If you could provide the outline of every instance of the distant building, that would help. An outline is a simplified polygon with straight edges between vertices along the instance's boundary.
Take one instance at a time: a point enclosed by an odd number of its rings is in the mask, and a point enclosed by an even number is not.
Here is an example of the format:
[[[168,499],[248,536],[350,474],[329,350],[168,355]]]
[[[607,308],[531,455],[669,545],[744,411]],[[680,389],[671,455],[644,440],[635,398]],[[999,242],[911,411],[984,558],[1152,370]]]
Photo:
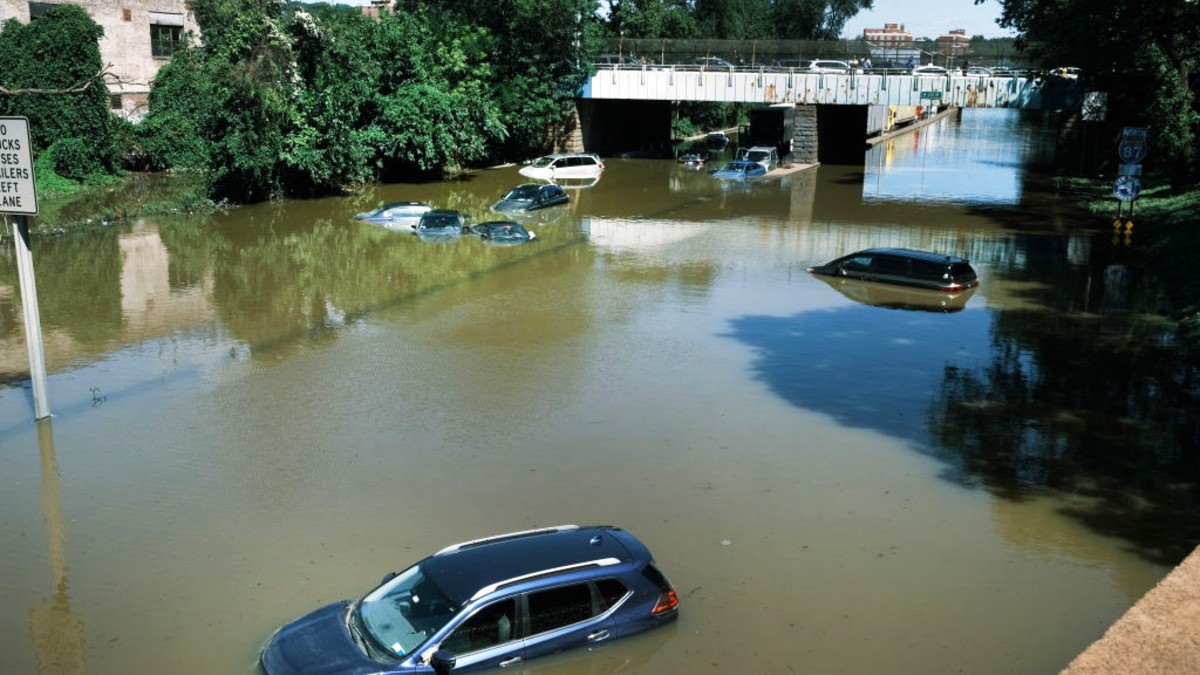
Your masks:
[[[967,35],[965,29],[953,29],[947,34],[937,38],[937,51],[948,61],[964,55],[967,51],[971,41]]]
[[[893,23],[885,23],[883,28],[865,28],[863,32],[863,39],[875,46],[887,50],[898,48],[907,48],[912,47],[913,37],[911,33],[905,30],[904,25]]]
[[[110,71],[117,78],[117,82],[109,81],[110,105],[114,113],[131,120],[141,119],[147,109],[150,84],[160,67],[169,61],[174,52],[181,47],[184,33],[200,34],[189,3],[185,0],[79,0],[70,3],[32,2],[21,0],[0,0],[0,22],[14,19],[26,23],[47,12],[57,4],[73,4],[84,9],[95,22],[103,28],[104,35],[99,42],[102,64],[111,66]]]
[[[866,28],[863,32],[863,41],[867,43],[870,54],[876,68],[888,65],[894,68],[905,67],[911,59],[914,63],[920,61],[920,50],[914,47],[914,40],[912,34],[906,30],[903,24],[891,23],[885,23],[883,28]]]
[[[392,0],[370,0],[369,4],[362,7],[362,13],[366,16],[378,19],[382,13],[390,13],[392,10]]]

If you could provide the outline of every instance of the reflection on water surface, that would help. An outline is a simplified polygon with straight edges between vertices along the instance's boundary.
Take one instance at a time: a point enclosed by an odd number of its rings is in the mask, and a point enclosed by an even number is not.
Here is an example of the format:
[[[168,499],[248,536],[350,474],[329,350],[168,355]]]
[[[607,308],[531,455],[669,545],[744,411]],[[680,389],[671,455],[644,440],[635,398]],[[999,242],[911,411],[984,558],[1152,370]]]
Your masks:
[[[436,246],[352,218],[385,202],[418,200],[487,221],[489,205],[522,179],[508,166],[450,183],[380,186],[356,197],[260,205],[203,218],[158,219],[34,243],[48,359],[53,436],[33,425],[12,260],[0,257],[0,370],[11,385],[0,390],[0,569],[0,639],[8,672],[253,672],[256,650],[274,628],[453,541],[562,522],[618,524],[647,541],[683,597],[678,627],[529,666],[538,673],[853,672],[1053,672],[1092,641],[1196,542],[1195,369],[1175,348],[1150,276],[1063,203],[1034,189],[1022,165],[1040,152],[1000,110],[926,130],[929,153],[769,177],[746,189],[730,189],[671,161],[608,159],[600,182],[572,192],[561,219],[535,225],[534,245],[493,248],[470,236]],[[919,303],[829,286],[806,267],[873,245],[919,248],[968,257],[981,273],[982,285],[954,311],[893,311]],[[1006,172],[995,198],[930,188],[928,160],[966,135],[972,164]],[[893,186],[894,175],[921,171],[921,190]],[[1052,214],[1023,227],[1024,213]]]

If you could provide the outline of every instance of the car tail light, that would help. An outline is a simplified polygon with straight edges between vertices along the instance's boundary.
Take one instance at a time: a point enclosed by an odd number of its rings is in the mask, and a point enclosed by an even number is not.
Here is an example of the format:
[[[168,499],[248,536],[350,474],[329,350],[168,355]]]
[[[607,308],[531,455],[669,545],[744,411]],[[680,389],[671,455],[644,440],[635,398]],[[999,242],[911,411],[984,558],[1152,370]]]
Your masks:
[[[663,593],[661,593],[652,611],[652,614],[661,614],[675,609],[679,604],[679,600],[676,592],[673,588]]]

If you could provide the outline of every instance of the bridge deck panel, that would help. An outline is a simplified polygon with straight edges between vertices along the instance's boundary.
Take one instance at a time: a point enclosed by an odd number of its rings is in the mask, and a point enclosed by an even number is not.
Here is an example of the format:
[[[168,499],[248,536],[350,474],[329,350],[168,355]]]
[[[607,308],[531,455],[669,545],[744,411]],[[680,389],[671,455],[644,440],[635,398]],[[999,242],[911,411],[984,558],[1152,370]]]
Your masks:
[[[581,98],[604,99],[779,103],[842,105],[928,105],[934,102],[961,107],[1009,107],[1040,108],[1040,97],[1033,81],[1021,78],[936,77],[931,76],[806,74],[744,71],[682,70],[667,68],[644,67],[640,69],[602,69],[588,81],[581,92]],[[940,93],[940,99],[922,96],[931,92]]]

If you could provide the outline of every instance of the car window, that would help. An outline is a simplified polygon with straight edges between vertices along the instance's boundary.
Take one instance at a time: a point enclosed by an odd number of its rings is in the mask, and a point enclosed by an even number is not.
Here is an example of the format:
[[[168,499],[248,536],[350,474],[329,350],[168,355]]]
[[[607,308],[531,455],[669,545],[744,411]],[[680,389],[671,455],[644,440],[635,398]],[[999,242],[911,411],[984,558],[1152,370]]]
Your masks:
[[[955,281],[963,281],[975,279],[977,275],[973,268],[967,263],[955,263],[951,265],[950,273]]]
[[[879,256],[874,259],[872,270],[883,274],[896,275],[907,275],[909,271],[909,267],[907,259],[891,256]]]
[[[672,586],[663,574],[657,568],[652,561],[644,567],[641,572],[644,577],[650,581],[662,592],[667,592],[672,590]]]
[[[528,602],[531,636],[585,620],[593,616],[593,607],[591,590],[587,584],[574,584],[528,594]]]
[[[537,195],[537,188],[533,186],[520,186],[510,191],[505,197],[505,199],[512,200],[531,200]]]
[[[597,589],[604,603],[605,609],[611,608],[618,602],[625,597],[628,592],[628,588],[620,581],[616,579],[603,579],[596,582]]]
[[[366,596],[358,605],[356,613],[364,628],[378,644],[387,646],[395,654],[402,655],[414,649],[431,634],[442,627],[458,609],[424,573],[420,565],[416,565],[401,573]]]
[[[515,629],[516,611],[516,603],[514,598],[508,598],[489,605],[476,612],[460,625],[442,642],[441,646],[456,654],[463,654],[477,651],[502,644],[510,641],[517,637]]]
[[[869,256],[856,256],[844,260],[842,264],[842,268],[853,270],[866,270],[871,268],[872,262],[872,258]]]
[[[942,279],[947,270],[946,264],[932,261],[914,260],[912,262],[914,276],[922,279],[933,280],[938,280]]]

